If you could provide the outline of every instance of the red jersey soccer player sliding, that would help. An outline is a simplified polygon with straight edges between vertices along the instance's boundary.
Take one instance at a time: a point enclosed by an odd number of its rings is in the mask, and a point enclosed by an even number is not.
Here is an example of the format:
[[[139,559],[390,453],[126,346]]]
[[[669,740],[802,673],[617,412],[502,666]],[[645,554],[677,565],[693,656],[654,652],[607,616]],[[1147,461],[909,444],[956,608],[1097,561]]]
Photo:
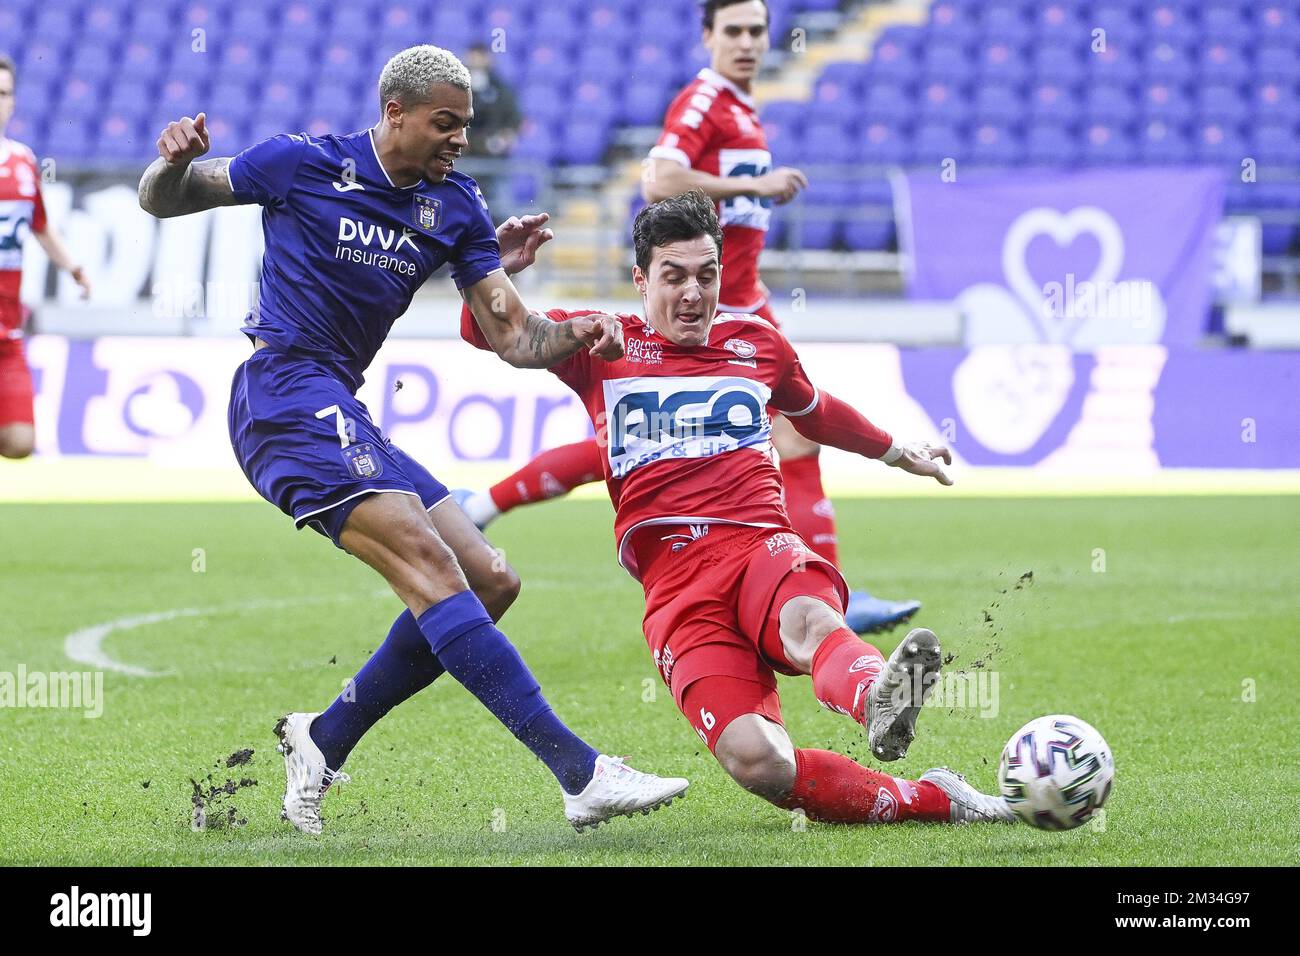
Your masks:
[[[23,240],[28,233],[34,234],[54,265],[68,270],[82,287],[84,297],[90,294],[90,284],[81,268],[73,263],[57,232],[48,224],[40,189],[40,176],[35,157],[29,148],[3,136],[15,107],[16,69],[12,61],[0,55],[0,457],[25,458],[34,450],[33,380],[25,358],[22,339],[23,312],[20,297]]]
[[[723,237],[712,201],[694,191],[649,205],[636,219],[634,283],[644,299],[646,317],[622,315],[625,357],[602,363],[581,351],[550,369],[579,395],[600,435],[603,470],[616,511],[619,562],[644,585],[646,601],[644,635],[675,702],[728,773],[744,788],[781,807],[803,810],[812,819],[850,823],[916,819],[949,822],[1014,820],[1004,800],[979,793],[954,772],[940,767],[913,782],[871,770],[836,752],[795,748],[782,724],[775,674],[810,675],[817,700],[863,725],[876,758],[887,761],[905,756],[924,697],[939,675],[940,647],[932,631],[913,629],[887,662],[844,624],[846,585],[836,566],[815,552],[791,526],[782,502],[780,474],[770,458],[770,408],[782,411],[806,437],[951,484],[941,464],[952,460],[946,447],[902,446],[847,405],[811,384],[789,342],[768,321],[753,315],[717,315]],[[462,314],[462,334],[483,349],[489,345],[468,312]],[[560,322],[575,314],[555,309],[547,315]]]
[[[718,204],[724,239],[719,311],[757,314],[776,325],[758,269],[773,205],[788,202],[809,184],[800,169],[773,167],[766,137],[749,91],[769,45],[768,12],[763,0],[711,0],[703,5],[702,42],[711,53],[711,64],[677,94],[667,110],[662,134],[649,155],[642,194],[651,202],[698,188]],[[559,496],[600,476],[600,448],[591,440],[549,449],[484,492],[456,492],[463,509],[482,528],[500,514],[524,504]],[[833,507],[823,488],[817,446],[778,416],[773,423],[772,443],[778,452],[786,506],[793,527],[821,556],[838,565],[837,538]],[[919,601],[885,601],[861,590],[851,593],[845,618],[858,633],[887,630],[907,620],[920,609]]]

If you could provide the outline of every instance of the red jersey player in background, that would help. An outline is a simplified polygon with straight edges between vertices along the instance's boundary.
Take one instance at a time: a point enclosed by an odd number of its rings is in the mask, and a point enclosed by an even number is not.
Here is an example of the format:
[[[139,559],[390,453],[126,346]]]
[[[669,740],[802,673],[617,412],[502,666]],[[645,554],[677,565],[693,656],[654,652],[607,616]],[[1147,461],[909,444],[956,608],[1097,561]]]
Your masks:
[[[764,246],[773,204],[791,201],[809,183],[801,170],[773,165],[750,89],[769,47],[768,13],[764,0],[708,0],[702,5],[704,46],[711,52],[711,66],[702,70],[670,103],[659,142],[650,152],[643,184],[644,197],[649,203],[697,188],[718,203],[724,241],[719,311],[731,313],[753,313],[777,325],[757,263]],[[556,497],[600,476],[600,450],[593,439],[550,449],[484,492],[454,492],[465,513],[482,529],[497,516],[521,505]],[[793,527],[821,555],[838,566],[837,539],[833,508],[823,489],[818,444],[802,436],[780,416],[774,421],[773,442],[779,456],[787,510]],[[859,633],[887,630],[912,617],[921,608],[918,601],[886,601],[859,590],[851,594],[846,616],[851,627]]]
[[[919,628],[910,632],[888,660],[846,626],[843,611],[849,590],[835,564],[813,551],[790,524],[782,501],[782,479],[770,456],[771,408],[782,410],[802,435],[951,485],[943,466],[952,457],[944,446],[900,445],[856,411],[810,382],[792,346],[770,322],[755,315],[717,313],[725,242],[713,202],[702,191],[691,191],[646,206],[632,227],[637,262],[632,279],[644,301],[645,316],[620,315],[626,351],[622,359],[601,363],[582,350],[550,369],[580,396],[598,433],[602,468],[615,509],[619,561],[645,588],[644,632],[658,670],[684,715],[733,780],[774,804],[826,822],[881,823],[901,820],[1014,822],[1005,799],[982,794],[951,770],[936,767],[912,781],[871,770],[836,752],[795,747],[782,723],[775,673],[809,676],[821,704],[862,724],[875,757],[888,762],[906,755],[925,696],[939,677],[942,652],[933,632]],[[500,231],[503,257],[527,266],[545,221],[536,217]],[[462,336],[482,349],[490,346],[467,309],[462,314]],[[557,322],[576,314],[556,309],[547,314]],[[522,242],[525,254],[516,258],[507,251]]]
[[[40,189],[40,175],[35,157],[29,148],[3,136],[15,108],[16,67],[8,57],[0,56],[0,456],[17,459],[30,455],[34,449],[33,383],[22,342],[23,309],[20,298],[23,241],[30,231],[55,265],[68,270],[83,289],[83,298],[90,294],[90,284],[82,268],[74,264],[57,232],[47,221]]]

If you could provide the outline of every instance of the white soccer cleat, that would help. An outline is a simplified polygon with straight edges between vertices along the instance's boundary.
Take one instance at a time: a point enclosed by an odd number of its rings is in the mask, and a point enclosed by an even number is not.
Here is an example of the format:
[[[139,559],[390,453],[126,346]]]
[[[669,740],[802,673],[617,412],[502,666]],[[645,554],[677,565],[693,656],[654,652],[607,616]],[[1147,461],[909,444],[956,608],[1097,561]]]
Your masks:
[[[941,649],[937,636],[928,628],[914,628],[894,651],[868,692],[867,713],[868,740],[872,752],[880,761],[889,762],[904,757],[915,735],[915,724],[925,698],[932,691],[941,667]]]
[[[920,776],[920,780],[935,784],[950,798],[950,822],[956,824],[983,822],[1015,823],[1018,819],[1003,797],[984,794],[967,782],[963,775],[945,767],[930,769]]]
[[[645,814],[672,803],[674,799],[685,794],[690,782],[683,778],[664,778],[638,771],[626,765],[623,758],[601,755],[597,757],[593,778],[580,794],[574,795],[564,792],[565,816],[578,833],[618,816],[629,816],[639,812]]]
[[[320,808],[323,797],[331,785],[350,782],[350,777],[345,773],[329,769],[321,752],[310,736],[309,729],[317,713],[290,713],[279,720],[273,729],[280,742],[276,749],[284,755],[287,779],[286,791],[283,801],[282,817],[303,832],[319,835],[322,831]]]

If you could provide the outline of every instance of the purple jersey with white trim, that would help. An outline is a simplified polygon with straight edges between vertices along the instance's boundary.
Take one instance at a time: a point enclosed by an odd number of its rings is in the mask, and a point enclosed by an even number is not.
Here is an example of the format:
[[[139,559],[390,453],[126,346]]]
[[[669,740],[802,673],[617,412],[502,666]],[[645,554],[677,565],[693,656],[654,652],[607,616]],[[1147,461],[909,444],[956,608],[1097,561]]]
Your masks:
[[[265,242],[258,302],[242,330],[279,350],[311,356],[338,369],[354,391],[396,319],[406,311],[417,288],[448,261],[457,287],[465,289],[501,268],[498,243],[482,192],[471,178],[454,171],[438,184],[421,181],[410,187],[395,187],[378,160],[371,130],[343,136],[278,135],[245,150],[233,158],[228,170],[235,199],[262,205]]]

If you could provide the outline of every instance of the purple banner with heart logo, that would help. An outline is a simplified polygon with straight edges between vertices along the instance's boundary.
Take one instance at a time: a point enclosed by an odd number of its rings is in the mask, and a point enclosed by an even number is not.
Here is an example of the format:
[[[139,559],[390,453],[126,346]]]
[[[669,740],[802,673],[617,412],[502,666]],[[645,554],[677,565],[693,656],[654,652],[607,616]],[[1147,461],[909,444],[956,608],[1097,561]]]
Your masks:
[[[1226,182],[1219,170],[1177,167],[1091,170],[1075,172],[1034,171],[960,174],[950,183],[933,173],[910,173],[900,203],[901,243],[910,261],[909,291],[912,298],[955,300],[965,316],[967,345],[1055,344],[1085,351],[1108,345],[1160,344],[1194,345],[1207,330],[1212,302],[1215,228],[1222,218]]]

